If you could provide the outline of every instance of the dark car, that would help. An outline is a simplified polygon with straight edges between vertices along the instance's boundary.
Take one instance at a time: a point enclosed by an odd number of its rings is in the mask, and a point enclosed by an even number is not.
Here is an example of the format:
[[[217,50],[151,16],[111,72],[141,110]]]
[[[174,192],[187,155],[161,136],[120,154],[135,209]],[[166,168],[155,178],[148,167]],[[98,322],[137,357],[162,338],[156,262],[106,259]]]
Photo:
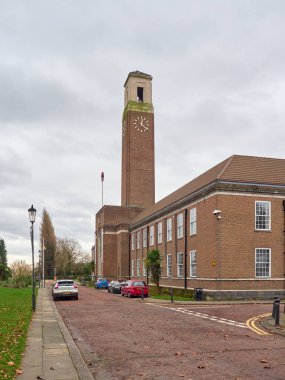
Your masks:
[[[108,292],[120,294],[121,293],[121,289],[124,285],[126,283],[119,281],[114,280],[110,282],[108,286]]]
[[[148,297],[148,293],[149,291],[148,287],[144,281],[138,280],[129,280],[128,282],[127,280],[126,286],[122,287],[121,291],[121,295],[124,296],[132,297],[133,296],[141,296],[143,291],[144,297]]]
[[[108,289],[108,280],[105,278],[98,278],[97,282],[95,284],[95,288],[98,289]]]

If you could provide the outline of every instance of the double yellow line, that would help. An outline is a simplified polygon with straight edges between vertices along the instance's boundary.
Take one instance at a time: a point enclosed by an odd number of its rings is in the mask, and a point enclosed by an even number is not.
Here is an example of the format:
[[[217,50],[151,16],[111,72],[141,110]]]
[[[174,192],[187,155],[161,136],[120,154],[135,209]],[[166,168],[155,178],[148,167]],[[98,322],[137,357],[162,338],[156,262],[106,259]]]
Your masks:
[[[266,317],[270,315],[270,313],[266,313],[252,318],[246,321],[246,323],[247,327],[256,333],[260,335],[271,335],[270,333],[266,332],[263,330],[259,328],[255,325],[255,322],[260,320],[262,318]]]

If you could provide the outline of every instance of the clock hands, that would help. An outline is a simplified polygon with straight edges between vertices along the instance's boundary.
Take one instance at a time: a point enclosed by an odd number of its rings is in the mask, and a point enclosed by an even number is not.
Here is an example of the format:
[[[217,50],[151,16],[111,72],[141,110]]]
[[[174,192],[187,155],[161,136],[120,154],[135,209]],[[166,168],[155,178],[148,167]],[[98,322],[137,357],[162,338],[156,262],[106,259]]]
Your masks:
[[[147,128],[143,123],[143,121],[142,119],[140,123],[141,127],[143,127],[145,131],[148,130],[148,126]]]

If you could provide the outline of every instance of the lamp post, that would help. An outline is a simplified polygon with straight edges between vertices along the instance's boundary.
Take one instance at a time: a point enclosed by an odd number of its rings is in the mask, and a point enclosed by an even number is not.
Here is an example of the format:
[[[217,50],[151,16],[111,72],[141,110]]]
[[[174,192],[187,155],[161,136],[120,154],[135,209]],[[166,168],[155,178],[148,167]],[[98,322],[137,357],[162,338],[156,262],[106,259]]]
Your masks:
[[[35,310],[36,305],[35,294],[35,278],[34,259],[34,242],[33,223],[35,222],[36,214],[36,210],[32,205],[30,209],[28,209],[29,217],[31,223],[30,234],[31,238],[32,256],[32,299],[32,308],[34,312]]]

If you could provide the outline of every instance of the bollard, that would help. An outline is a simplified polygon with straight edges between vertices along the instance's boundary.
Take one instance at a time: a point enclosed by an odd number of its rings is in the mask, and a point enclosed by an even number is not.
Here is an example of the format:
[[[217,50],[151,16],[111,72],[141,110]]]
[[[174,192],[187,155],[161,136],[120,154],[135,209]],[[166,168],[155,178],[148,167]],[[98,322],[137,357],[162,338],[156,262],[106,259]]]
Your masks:
[[[171,286],[169,289],[170,293],[171,303],[174,303],[173,294],[173,289]]]
[[[279,325],[280,313],[280,299],[276,299],[275,304],[276,304],[275,309],[275,325]]]
[[[276,304],[276,300],[279,298],[276,296],[274,296],[273,306],[272,311],[272,317],[274,320],[275,316]]]

